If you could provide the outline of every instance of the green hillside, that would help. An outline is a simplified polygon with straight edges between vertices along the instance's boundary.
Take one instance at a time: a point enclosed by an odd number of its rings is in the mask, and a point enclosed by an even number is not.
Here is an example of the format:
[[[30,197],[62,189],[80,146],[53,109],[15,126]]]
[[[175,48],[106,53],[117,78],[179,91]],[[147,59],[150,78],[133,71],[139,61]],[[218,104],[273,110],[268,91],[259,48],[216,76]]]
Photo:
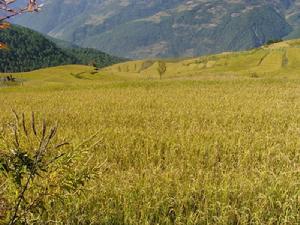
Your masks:
[[[0,71],[5,72],[9,72],[28,71],[46,67],[70,64],[94,64],[98,67],[102,67],[123,61],[121,58],[114,57],[99,51],[91,49],[85,49],[74,46],[61,46],[61,47],[52,41],[38,33],[28,29],[16,26],[13,26],[12,28],[0,31],[0,40],[3,42],[8,44],[9,49],[0,51]]]
[[[268,76],[272,77],[279,76],[298,76],[300,69],[300,40],[290,40],[268,45],[248,51],[236,52],[227,52],[219,54],[178,60],[166,60],[162,61],[158,60],[145,60],[135,61],[114,65],[108,68],[105,68],[105,71],[115,74],[132,75],[141,76],[147,78],[159,78],[159,62],[163,63],[166,67],[166,71],[163,73],[162,78],[197,76],[222,75],[225,77],[229,75],[239,77],[239,76],[254,77],[264,77]]]

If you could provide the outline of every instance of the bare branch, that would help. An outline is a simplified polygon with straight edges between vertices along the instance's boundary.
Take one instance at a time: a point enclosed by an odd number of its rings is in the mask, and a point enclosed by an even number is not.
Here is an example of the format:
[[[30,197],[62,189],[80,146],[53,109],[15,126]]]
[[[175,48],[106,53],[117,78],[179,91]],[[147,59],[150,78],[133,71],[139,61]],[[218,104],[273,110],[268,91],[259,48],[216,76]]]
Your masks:
[[[23,7],[19,8],[15,7],[11,7],[11,4],[17,1],[15,0],[0,0],[0,11],[4,12],[5,14],[4,16],[0,17],[0,24],[2,24],[2,22],[6,20],[21,14],[28,12],[36,12],[40,10],[42,6],[37,4],[37,0],[28,0],[27,5],[26,5]],[[0,28],[1,30],[1,26]]]
[[[7,22],[5,21],[7,20],[18,15],[28,12],[36,12],[40,10],[42,6],[37,4],[37,0],[27,0],[27,5],[23,5],[25,6],[19,8],[12,5],[12,3],[14,3],[18,0],[0,0],[0,30],[2,29],[6,29],[10,27],[10,24]],[[4,43],[0,42],[0,49],[7,49],[7,45]]]

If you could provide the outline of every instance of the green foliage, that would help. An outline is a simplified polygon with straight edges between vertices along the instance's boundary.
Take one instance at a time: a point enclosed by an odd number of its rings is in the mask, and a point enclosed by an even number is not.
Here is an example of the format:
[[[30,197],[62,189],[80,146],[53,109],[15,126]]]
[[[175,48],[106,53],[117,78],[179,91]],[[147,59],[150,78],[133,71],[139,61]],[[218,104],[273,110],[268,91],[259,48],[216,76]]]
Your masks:
[[[14,77],[11,74],[3,77],[0,77],[0,87],[13,86],[19,85],[22,84],[22,81]]]
[[[14,26],[10,29],[0,31],[0,39],[9,45],[9,50],[0,50],[0,72],[21,72],[34,70],[36,69],[54,66],[70,64],[83,64],[87,65],[94,61],[97,67],[104,67],[121,61],[124,59],[117,58],[96,50],[90,49],[82,49],[77,47],[67,48],[60,48],[54,43],[38,33],[25,28],[24,28]]]
[[[101,68],[124,61],[126,60],[118,57],[114,57],[107,54],[94,49],[82,48],[76,47],[78,48],[73,48],[69,49],[65,48],[63,50],[69,55],[73,56],[77,58],[77,64],[90,65],[95,66],[93,67]]]
[[[282,42],[284,40],[280,39],[276,39],[272,40],[268,40],[266,43],[266,45],[269,45]]]
[[[28,29],[17,27],[13,27],[13,28],[1,31],[0,30],[0,34],[1,40],[9,45],[9,49],[0,51],[0,71],[4,72],[8,72],[27,71],[45,67],[61,65],[62,64],[71,64],[76,62],[76,58],[67,54],[60,49],[55,45],[39,34]]]

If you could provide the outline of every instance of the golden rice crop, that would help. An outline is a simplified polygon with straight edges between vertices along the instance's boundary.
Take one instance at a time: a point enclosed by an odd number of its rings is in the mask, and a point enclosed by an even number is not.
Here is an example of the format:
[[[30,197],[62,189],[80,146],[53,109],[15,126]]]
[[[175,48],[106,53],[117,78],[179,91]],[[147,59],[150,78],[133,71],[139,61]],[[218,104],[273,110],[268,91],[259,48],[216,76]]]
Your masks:
[[[85,193],[71,198],[63,205],[59,205],[49,212],[53,221],[59,224],[190,224],[205,224],[218,225],[239,224],[244,225],[280,224],[292,225],[300,222],[300,79],[262,78],[256,79],[236,78],[222,79],[211,77],[207,79],[195,79],[135,80],[115,79],[98,74],[99,78],[92,81],[84,81],[61,85],[60,81],[50,81],[41,88],[33,81],[32,86],[12,87],[0,89],[0,122],[4,124],[11,119],[11,107],[19,112],[29,113],[33,111],[51,121],[58,121],[60,125],[59,139],[65,139],[75,145],[98,131],[98,140],[90,150],[104,166],[99,178],[90,183]]]

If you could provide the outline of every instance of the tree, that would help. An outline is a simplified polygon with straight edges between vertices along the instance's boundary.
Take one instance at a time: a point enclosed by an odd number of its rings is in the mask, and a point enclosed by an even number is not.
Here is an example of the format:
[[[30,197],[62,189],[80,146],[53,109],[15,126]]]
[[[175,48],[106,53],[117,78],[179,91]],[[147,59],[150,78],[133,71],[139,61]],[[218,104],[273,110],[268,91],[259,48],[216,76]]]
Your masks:
[[[6,21],[9,19],[18,15],[29,12],[34,12],[39,11],[42,5],[38,5],[37,2],[37,0],[27,0],[27,5],[23,7],[20,8],[12,6],[12,4],[16,2],[18,0],[0,0],[0,30],[2,29],[6,29],[10,27],[10,24]],[[6,48],[7,47],[5,43],[2,43],[0,40],[0,49]]]
[[[166,67],[166,63],[162,61],[159,61],[158,64],[158,70],[157,68],[160,78],[161,80],[163,75],[166,71],[168,69]]]

